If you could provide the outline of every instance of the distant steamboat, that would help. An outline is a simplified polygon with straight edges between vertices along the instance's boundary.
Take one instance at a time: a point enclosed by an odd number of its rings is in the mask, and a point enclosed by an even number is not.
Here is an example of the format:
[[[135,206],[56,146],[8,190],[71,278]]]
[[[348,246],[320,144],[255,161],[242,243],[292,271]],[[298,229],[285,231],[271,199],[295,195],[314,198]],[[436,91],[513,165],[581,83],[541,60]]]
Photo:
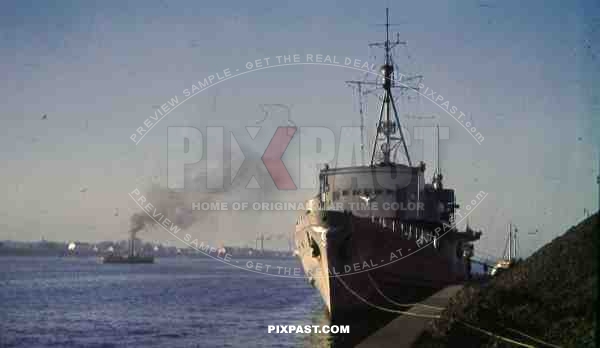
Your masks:
[[[154,263],[154,257],[150,256],[138,255],[135,251],[135,239],[131,238],[129,242],[129,251],[128,255],[115,255],[113,254],[105,256],[101,258],[102,263],[125,264],[149,264]]]
[[[319,193],[307,202],[307,209],[298,217],[295,233],[296,254],[299,258],[311,284],[318,290],[332,318],[340,317],[379,307],[390,307],[392,303],[417,303],[445,286],[468,279],[470,271],[469,259],[473,251],[473,244],[482,234],[469,229],[460,233],[455,226],[455,211],[458,207],[453,190],[443,187],[441,170],[437,167],[430,183],[425,183],[425,165],[422,161],[417,167],[411,164],[391,90],[395,88],[415,89],[394,81],[394,69],[390,51],[399,41],[391,42],[387,33],[386,42],[377,44],[385,48],[385,62],[381,69],[382,82],[370,84],[383,89],[383,95],[376,135],[370,165],[322,169],[319,174]],[[407,164],[393,163],[391,152],[403,148]],[[437,150],[439,155],[439,129]]]

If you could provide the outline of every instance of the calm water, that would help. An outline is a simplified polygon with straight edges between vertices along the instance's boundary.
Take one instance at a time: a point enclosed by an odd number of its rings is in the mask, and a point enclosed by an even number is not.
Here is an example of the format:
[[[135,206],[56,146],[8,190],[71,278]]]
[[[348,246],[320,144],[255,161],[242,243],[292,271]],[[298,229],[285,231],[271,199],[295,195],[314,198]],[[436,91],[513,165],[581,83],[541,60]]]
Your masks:
[[[304,279],[279,278],[251,273],[211,260],[199,259],[158,259],[154,265],[101,265],[96,259],[56,258],[0,257],[0,347],[265,347],[326,347],[331,339],[323,335],[267,334],[267,325],[325,325],[327,321],[320,298]],[[300,267],[295,260],[278,261],[277,265]]]

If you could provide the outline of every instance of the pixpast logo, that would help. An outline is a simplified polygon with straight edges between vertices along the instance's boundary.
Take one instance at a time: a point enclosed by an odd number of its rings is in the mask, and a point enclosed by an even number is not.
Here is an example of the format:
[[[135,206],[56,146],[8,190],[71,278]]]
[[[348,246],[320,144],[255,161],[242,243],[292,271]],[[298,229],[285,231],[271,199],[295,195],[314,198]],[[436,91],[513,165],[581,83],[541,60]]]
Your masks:
[[[322,127],[297,127],[289,122],[287,126],[270,127],[252,126],[226,132],[224,127],[206,127],[206,141],[200,129],[192,127],[168,127],[168,187],[175,190],[184,188],[185,168],[206,159],[207,172],[205,185],[208,190],[223,190],[225,186],[226,162],[225,153],[229,153],[230,185],[236,180],[249,179],[270,176],[278,190],[293,190],[302,189],[313,190],[317,188],[316,173],[323,164],[336,162],[339,166],[355,166],[355,155],[360,153],[362,145],[360,139],[360,127],[341,127],[338,139],[330,128]],[[433,136],[435,127],[414,127],[412,137],[407,129],[404,133],[410,147],[411,138],[423,142],[423,159],[433,164]],[[393,185],[390,189],[396,188],[399,183],[393,171],[381,171],[374,174],[369,180],[375,180],[379,186]],[[297,161],[294,166],[286,166],[283,160],[284,153],[291,151],[288,147],[295,136],[299,138],[297,147],[292,150],[294,156],[287,156],[286,163]],[[439,139],[449,139],[449,129],[442,126],[439,130]],[[257,159],[261,152],[261,163],[257,161],[247,161],[246,155],[252,154]],[[245,137],[247,141],[243,143],[244,152],[238,140]],[[260,184],[253,187],[249,183],[245,188],[261,188]],[[225,134],[230,136],[226,147]],[[294,182],[293,177],[298,178],[299,182]],[[206,142],[206,152],[203,146]],[[340,150],[336,155],[336,148]]]
[[[185,166],[196,163],[203,159],[203,133],[195,127],[168,127],[168,185],[170,189],[184,189],[184,176]],[[282,159],[285,152],[297,131],[296,127],[285,126],[277,128],[261,157],[262,162],[268,173],[279,190],[296,190],[297,187]],[[207,127],[206,131],[207,137],[207,142],[206,160],[211,163],[217,164],[217,170],[221,169],[223,174],[225,169],[223,165],[224,127]],[[235,180],[235,175],[241,168],[245,160],[245,156],[233,132],[230,132],[231,176],[231,183]],[[224,175],[209,175],[207,179],[207,189],[224,189]],[[261,127],[246,127],[250,137],[254,140]]]

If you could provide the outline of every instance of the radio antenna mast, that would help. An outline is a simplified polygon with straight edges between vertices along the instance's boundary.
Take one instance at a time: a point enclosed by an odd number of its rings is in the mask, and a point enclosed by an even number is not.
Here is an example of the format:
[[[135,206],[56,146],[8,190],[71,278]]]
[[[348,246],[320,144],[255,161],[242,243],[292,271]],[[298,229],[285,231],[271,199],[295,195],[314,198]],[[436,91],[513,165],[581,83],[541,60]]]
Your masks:
[[[375,166],[375,154],[379,151],[383,156],[383,160],[380,165],[388,166],[394,164],[391,156],[391,152],[395,146],[400,145],[403,147],[405,157],[408,165],[412,167],[411,159],[407,147],[393,96],[391,92],[392,88],[398,88],[402,90],[419,90],[418,86],[422,79],[422,75],[407,77],[401,74],[401,78],[402,82],[396,82],[394,78],[394,64],[391,50],[400,45],[405,45],[407,42],[399,40],[399,34],[396,35],[396,40],[390,42],[389,23],[389,8],[386,8],[386,38],[384,42],[371,43],[368,47],[380,47],[384,48],[385,54],[385,60],[380,72],[383,82],[346,81],[349,84],[359,85],[359,89],[362,93],[362,86],[367,85],[374,86],[374,89],[378,89],[383,88],[383,94],[376,134],[372,152],[370,166]],[[411,85],[405,84],[411,81],[417,84]],[[362,138],[361,143],[365,144]],[[378,143],[381,143],[378,149]]]
[[[365,90],[362,85],[368,85],[369,83],[365,81],[346,81],[347,85],[352,86],[357,91],[358,97],[359,110],[360,120],[360,137],[361,165],[365,166],[365,145],[366,141],[365,130],[365,109],[364,111],[365,97],[374,90]]]
[[[436,125],[435,138],[435,146],[436,150],[435,155],[435,167],[433,176],[432,183],[435,189],[443,189],[443,177],[441,168],[440,153],[440,140],[439,125]]]

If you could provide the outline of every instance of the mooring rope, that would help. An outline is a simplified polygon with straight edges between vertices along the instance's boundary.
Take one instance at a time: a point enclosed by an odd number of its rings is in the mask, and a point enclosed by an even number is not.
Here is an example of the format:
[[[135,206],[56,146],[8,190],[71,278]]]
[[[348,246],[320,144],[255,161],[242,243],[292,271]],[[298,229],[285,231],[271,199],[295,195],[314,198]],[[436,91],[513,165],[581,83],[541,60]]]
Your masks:
[[[535,346],[522,343],[512,339],[505,337],[499,335],[483,329],[477,327],[462,321],[458,320],[456,320],[460,323],[466,326],[467,327],[495,338],[507,342],[523,347],[532,348],[536,348]]]
[[[440,319],[442,315],[432,315],[422,314],[386,308],[372,303],[358,294],[346,284],[341,277],[335,275],[335,278],[352,294],[357,298],[369,306],[382,311],[429,319]],[[521,347],[532,348],[536,348],[536,346],[530,345],[492,332],[478,327],[458,319],[457,321],[469,328],[492,337]],[[532,337],[514,329],[506,328],[511,331],[521,335],[539,343],[541,343],[554,348],[562,348],[562,347],[545,342],[543,340]],[[376,287],[376,290],[389,301],[385,295]],[[428,306],[433,309],[437,309],[442,307]],[[373,279],[368,275],[371,280]]]
[[[547,346],[555,348],[563,348],[563,347],[546,342],[538,338],[533,337],[526,334],[517,330],[510,328],[507,327],[506,329],[510,331],[518,334],[528,338],[532,340]]]
[[[367,275],[372,285],[381,296],[388,301],[393,304],[400,306],[406,307],[421,306],[427,308],[438,310],[443,310],[443,307],[431,306],[419,303],[411,304],[401,304],[387,297],[380,289],[368,272]],[[518,334],[522,336],[530,339],[536,342],[550,347],[557,348],[562,348],[562,347],[546,342],[540,339],[536,338],[514,329],[510,328],[504,328],[510,331]],[[473,328],[475,326],[465,323],[462,324],[469,325]],[[478,328],[481,330],[485,331],[485,330]],[[502,336],[496,335],[500,337]]]
[[[370,272],[366,272],[368,278],[371,284],[380,295],[386,300],[391,303],[400,307],[413,307],[417,306],[438,310],[444,310],[444,308],[442,307],[428,305],[420,303],[404,304],[399,303],[385,295],[383,292],[376,283],[372,277],[371,278]],[[360,252],[358,254],[359,259],[364,263],[365,262]]]
[[[418,317],[432,319],[436,319],[440,318],[440,315],[429,315],[397,310],[383,307],[377,305],[372,303],[365,299],[350,288],[342,279],[342,278],[335,274],[335,278],[340,281],[343,286],[351,293],[360,300],[369,306],[382,311],[406,315]]]
[[[377,285],[373,279],[367,271],[367,275],[371,284],[380,295],[389,302],[395,305],[402,307],[410,307],[421,306],[421,307],[433,309],[438,310],[444,310],[444,308],[442,307],[428,305],[420,303],[404,304],[399,303],[388,297],[387,297]]]

